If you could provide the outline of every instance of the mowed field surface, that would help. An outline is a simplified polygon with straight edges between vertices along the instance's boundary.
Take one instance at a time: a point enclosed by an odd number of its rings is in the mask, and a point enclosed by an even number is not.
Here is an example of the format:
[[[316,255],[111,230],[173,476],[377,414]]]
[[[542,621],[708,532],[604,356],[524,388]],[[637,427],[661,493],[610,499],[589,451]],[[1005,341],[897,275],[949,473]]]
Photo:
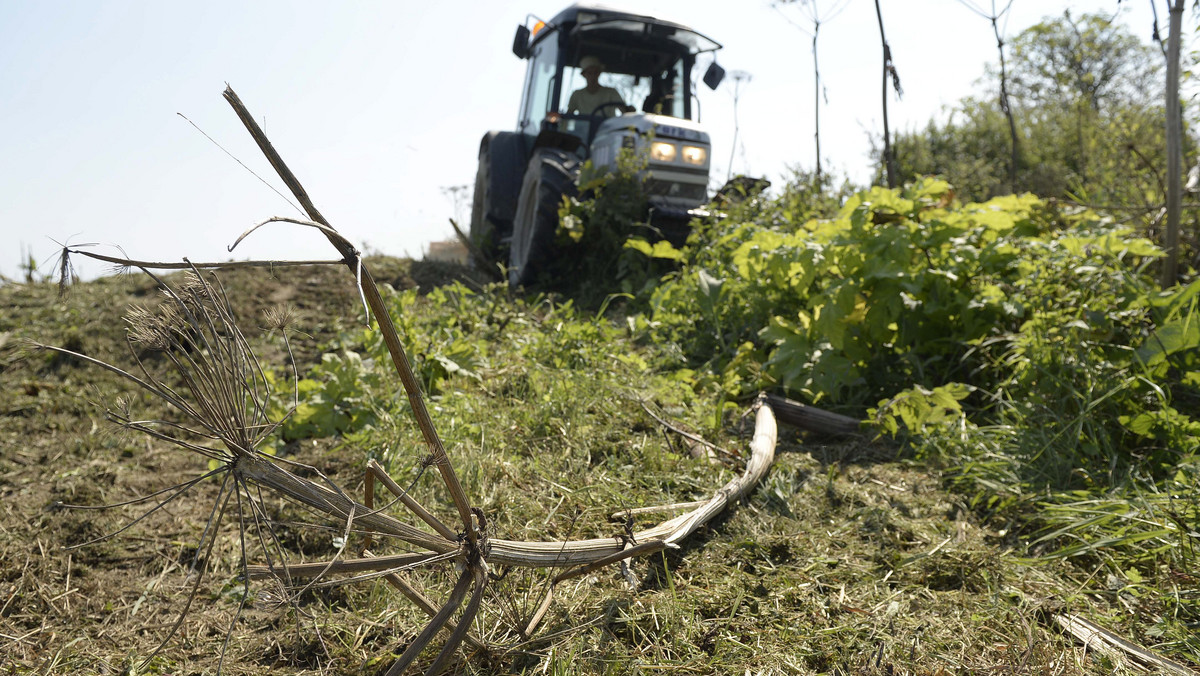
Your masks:
[[[1082,649],[1047,619],[1061,610],[1109,612],[1122,601],[1080,594],[1084,573],[1063,563],[1032,564],[1004,524],[980,524],[959,496],[944,490],[934,470],[897,459],[890,445],[869,439],[829,440],[782,428],[776,463],[758,489],[677,549],[632,563],[633,588],[614,566],[564,585],[537,632],[521,635],[546,586],[540,571],[498,571],[474,631],[491,649],[464,648],[452,669],[464,673],[840,673],[845,674],[1124,673],[1126,665]],[[159,440],[122,430],[106,419],[106,412],[134,411],[147,419],[171,416],[165,405],[115,374],[69,356],[30,348],[28,340],[58,345],[132,370],[136,363],[126,342],[125,308],[161,302],[155,280],[132,273],[74,285],[64,297],[52,282],[0,284],[0,673],[214,673],[224,653],[223,673],[382,674],[421,628],[423,618],[378,580],[304,593],[294,607],[282,604],[269,583],[254,582],[243,611],[239,529],[225,527],[206,551],[197,553],[221,485],[206,481],[132,526],[157,500],[100,510],[67,508],[125,502],[205,474],[205,460]],[[555,539],[601,535],[622,530],[609,516],[626,507],[703,498],[732,476],[750,433],[747,421],[728,415],[712,440],[734,456],[723,460],[691,449],[644,414],[636,401],[607,390],[581,391],[558,429],[535,411],[564,403],[537,396],[542,379],[557,379],[555,367],[516,360],[439,391],[433,403],[440,424],[481,430],[484,441],[450,447],[465,485],[495,522],[499,537]],[[292,347],[302,377],[343,334],[361,330],[363,308],[345,269],[290,268],[220,273],[220,278],[244,332],[264,362],[286,365],[286,352],[261,329],[263,310],[286,302],[295,310]],[[419,438],[399,414],[376,432],[289,441],[279,455],[314,467],[349,492],[361,497],[365,462],[376,457],[404,477],[416,466],[383,449]],[[295,560],[322,560],[336,554],[337,534],[278,504],[276,533]],[[376,278],[394,287],[430,289],[457,279],[478,287],[465,269],[389,259],[370,260]],[[549,302],[521,305],[510,323],[550,332],[556,319]],[[443,570],[418,579],[435,599],[444,594],[449,577]],[[140,666],[172,629],[193,596],[175,635],[146,666]],[[577,364],[565,365],[562,380],[592,377]],[[690,403],[678,415],[698,428]],[[198,560],[208,568],[202,580],[191,572]],[[432,483],[428,501],[443,510]]]

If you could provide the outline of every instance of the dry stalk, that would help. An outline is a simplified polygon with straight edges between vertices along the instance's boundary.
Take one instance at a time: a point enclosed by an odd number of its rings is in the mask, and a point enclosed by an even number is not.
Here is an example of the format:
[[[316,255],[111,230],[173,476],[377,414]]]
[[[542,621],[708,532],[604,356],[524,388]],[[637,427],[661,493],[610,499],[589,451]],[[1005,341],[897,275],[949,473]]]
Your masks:
[[[1119,664],[1124,663],[1134,667],[1141,672],[1154,672],[1182,676],[1196,676],[1196,671],[1163,656],[1149,649],[1125,639],[1093,622],[1078,615],[1068,614],[1053,614],[1054,623],[1063,631],[1069,634],[1086,647],[1107,655]]]
[[[383,578],[428,612],[434,609],[432,603],[395,574],[401,571],[448,560],[464,567],[455,591],[397,663],[405,669],[444,626],[451,635],[433,665],[441,668],[465,634],[481,602],[489,565],[568,569],[551,579],[551,590],[526,630],[532,632],[548,607],[554,584],[627,559],[673,547],[756,486],[774,461],[776,422],[770,406],[759,406],[746,469],[707,500],[638,510],[642,513],[691,508],[686,512],[646,529],[609,538],[539,542],[483,538],[482,518],[473,514],[473,524],[482,546],[474,547],[411,497],[376,462],[368,465],[369,482],[378,481],[433,532],[426,531],[374,508],[371,498],[357,503],[328,478],[308,479],[285,468],[289,461],[260,453],[256,447],[280,422],[267,419],[265,399],[270,395],[262,370],[234,321],[225,299],[195,273],[178,292],[168,291],[171,302],[156,315],[140,309],[130,313],[130,344],[162,350],[185,384],[185,391],[175,391],[138,362],[140,375],[59,347],[41,347],[71,355],[121,375],[172,405],[192,422],[190,426],[164,421],[131,421],[125,413],[112,415],[119,423],[222,463],[218,469],[176,488],[155,510],[182,495],[201,480],[223,475],[223,485],[199,549],[209,550],[232,498],[244,533],[247,509],[265,553],[276,552],[277,560],[252,566],[243,553],[243,574],[247,581],[275,577],[291,589],[295,578],[312,578],[311,586],[323,577],[349,574],[357,577],[323,585]],[[345,531],[360,530],[394,538],[418,549],[413,553],[290,564],[254,494],[261,488],[345,524]],[[158,423],[210,442],[202,444],[164,432],[151,423]],[[456,624],[449,619],[469,594],[471,599]],[[472,646],[483,645],[471,636]]]
[[[76,247],[63,249],[63,256],[80,255],[97,260],[110,263],[120,268],[136,267],[140,269],[179,270],[219,269],[223,270],[243,268],[278,268],[322,265],[343,265],[343,260],[270,260],[260,261],[256,260],[217,262],[190,262],[186,260],[179,262],[164,262],[132,260],[95,253]]]
[[[367,302],[378,323],[379,329],[404,387],[418,425],[459,514],[467,540],[474,546],[478,537],[472,526],[471,507],[450,462],[428,412],[421,390],[377,286],[362,260],[359,252],[350,242],[336,232],[315,206],[301,184],[276,151],[251,114],[233,90],[227,86],[223,94],[276,172],[296,197],[312,221],[325,226],[323,233],[343,258],[344,262],[355,274]]]
[[[268,418],[269,381],[237,325],[220,283],[200,276],[200,265],[180,264],[193,272],[177,290],[158,281],[168,299],[156,313],[136,309],[129,318],[131,351],[138,368],[137,374],[62,348],[40,346],[71,355],[121,375],[174,407],[186,423],[134,420],[123,412],[111,416],[118,423],[207,458],[219,466],[200,478],[163,491],[170,494],[147,513],[152,513],[205,479],[221,477],[221,487],[197,549],[197,561],[204,560],[185,608],[157,651],[176,633],[195,597],[213,545],[227,512],[236,512],[241,540],[242,570],[246,586],[253,578],[278,577],[296,611],[296,589],[383,578],[432,617],[387,673],[404,673],[444,627],[450,634],[428,669],[428,674],[441,671],[464,640],[476,648],[484,644],[467,632],[480,608],[491,565],[568,569],[553,578],[544,600],[523,634],[532,633],[550,605],[554,584],[630,558],[672,548],[755,487],[774,461],[777,429],[772,407],[758,401],[755,430],[744,471],[704,501],[663,506],[649,511],[691,510],[646,529],[607,538],[545,542],[531,542],[488,538],[484,513],[470,504],[429,415],[425,400],[375,281],[356,248],[328,224],[233,91],[227,88],[224,95],[270,162],[313,220],[273,219],[317,228],[325,235],[354,274],[365,304],[375,317],[430,454],[459,515],[463,530],[456,532],[412,498],[374,462],[368,465],[366,498],[361,504],[316,469],[301,465],[318,479],[309,479],[286,468],[298,464],[259,452],[258,447],[283,421]],[[290,563],[265,511],[262,490],[319,513],[339,524],[344,537],[359,531],[395,538],[417,551],[344,560],[340,554],[324,562]],[[403,570],[438,563],[453,563],[459,570],[458,580],[440,608],[397,574]],[[372,494],[375,480],[381,482],[430,532],[374,508]],[[182,384],[172,388],[140,362],[135,346],[162,351]],[[128,267],[172,269],[178,265],[106,257],[82,251],[71,251]],[[251,528],[267,564],[250,565],[245,536]],[[284,264],[271,261],[202,265],[217,268]],[[321,581],[336,574],[357,576],[347,580]],[[294,578],[309,578],[302,588]],[[456,622],[450,619],[466,603]]]

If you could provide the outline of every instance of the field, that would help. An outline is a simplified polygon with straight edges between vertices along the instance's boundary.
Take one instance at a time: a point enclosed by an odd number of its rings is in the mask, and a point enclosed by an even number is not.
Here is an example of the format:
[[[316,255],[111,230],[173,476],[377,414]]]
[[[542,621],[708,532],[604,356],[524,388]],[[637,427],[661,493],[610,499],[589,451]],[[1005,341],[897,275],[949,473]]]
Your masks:
[[[1010,673],[1073,674],[1139,673],[1124,657],[1083,648],[1053,618],[1082,615],[1142,644],[1156,609],[1095,569],[1033,556],[1013,525],[987,517],[944,484],[941,470],[868,433],[838,440],[783,427],[774,466],[756,490],[675,549],[633,561],[626,575],[614,565],[559,585],[547,616],[532,633],[524,629],[547,589],[547,572],[536,569],[496,570],[472,632],[486,647],[463,646],[451,668],[461,673],[791,673],[891,674]],[[78,284],[63,298],[52,282],[0,285],[0,636],[0,673],[211,673],[382,674],[412,640],[426,619],[379,579],[301,592],[289,606],[270,582],[255,582],[243,593],[240,529],[229,520],[208,549],[198,550],[222,487],[206,481],[136,524],[151,502],[101,510],[66,508],[124,502],[204,474],[205,459],[107,422],[105,413],[167,419],[167,407],[115,374],[61,353],[33,350],[27,340],[57,345],[131,369],[122,316],[127,305],[160,303],[154,281],[135,273]],[[484,510],[495,536],[536,541],[619,535],[637,507],[703,499],[739,471],[749,435],[748,399],[717,405],[647,365],[672,357],[629,329],[619,307],[592,313],[547,296],[516,297],[448,266],[372,258],[375,276],[396,290],[385,292],[430,399],[433,416],[468,495]],[[276,334],[261,330],[263,309],[287,302],[295,311],[290,337],[299,374],[326,393],[349,372],[359,388],[327,412],[299,409],[271,447],[279,457],[314,467],[353,495],[362,496],[365,464],[373,458],[450,524],[453,507],[427,469],[399,385],[368,364],[378,345],[367,330],[353,280],[344,270],[304,268],[220,273],[231,305],[261,361],[287,379],[287,350]],[[341,529],[268,495],[261,502],[290,561],[330,559],[341,547]],[[414,571],[411,579],[436,599],[448,592],[454,571],[448,567]],[[724,449],[715,453],[663,427],[650,411]],[[175,636],[144,666],[192,596],[196,592]],[[358,532],[346,542],[347,557],[363,543]],[[249,546],[249,563],[263,563],[263,550]],[[638,514],[638,528],[659,518]]]

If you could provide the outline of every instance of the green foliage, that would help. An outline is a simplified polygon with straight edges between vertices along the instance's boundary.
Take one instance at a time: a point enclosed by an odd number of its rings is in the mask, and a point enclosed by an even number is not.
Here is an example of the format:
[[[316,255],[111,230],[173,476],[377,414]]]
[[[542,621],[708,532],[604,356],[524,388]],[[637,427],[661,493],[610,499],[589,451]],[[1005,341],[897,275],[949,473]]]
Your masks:
[[[1159,100],[1161,88],[1146,85],[1151,82],[1158,83],[1160,70],[1150,49],[1110,16],[1101,14],[1084,14],[1074,18],[1068,11],[1058,18],[1045,20],[1024,30],[1012,41],[1010,63],[1013,95],[1033,107],[1072,106],[1077,102],[1098,111],[1118,100],[1144,102],[1149,99]]]
[[[597,169],[589,162],[585,164],[580,177],[580,197],[565,199],[560,212],[560,226],[557,235],[558,254],[547,276],[555,280],[555,287],[590,307],[598,305],[611,291],[638,292],[672,266],[679,257],[648,223],[648,204],[643,185],[647,163],[645,154],[623,149],[618,155],[616,167]]]
[[[999,100],[999,72],[988,72],[987,94],[964,98],[944,122],[931,121],[925,128],[897,134],[892,144],[903,181],[926,175],[940,175],[956,186],[963,200],[980,201],[1011,192],[1031,192],[1042,197],[1073,198],[1096,204],[1155,207],[1164,201],[1165,132],[1160,71],[1151,50],[1109,17],[1097,15],[1067,15],[1029,27],[1012,41],[1008,54],[1010,99],[1018,138],[1019,157],[1015,185],[1010,185],[1011,134]],[[1193,151],[1191,140],[1186,140],[1185,154]]]
[[[370,390],[379,385],[379,377],[373,373],[371,361],[365,362],[357,352],[345,351],[325,353],[307,377],[298,381],[295,392],[297,399],[295,410],[284,421],[281,428],[282,440],[287,441],[309,438],[322,438],[355,431],[373,422],[376,416]],[[293,393],[279,393],[285,396]]]
[[[915,382],[929,389],[968,375],[973,367],[963,361],[972,341],[995,335],[1006,326],[1016,327],[1026,307],[1008,292],[1022,278],[1015,249],[1023,238],[1052,232],[1055,216],[1033,197],[1009,198],[951,209],[952,192],[945,182],[925,181],[898,192],[876,188],[849,198],[836,217],[798,222],[779,219],[779,210],[789,208],[790,196],[764,205],[741,222],[727,221],[719,231],[701,229],[687,250],[698,252],[688,265],[657,288],[650,301],[659,327],[657,338],[679,343],[686,355],[722,371],[735,362],[747,367],[731,394],[736,395],[777,386],[813,400],[858,407],[885,398]]]
[[[1010,157],[1010,136],[1006,120],[997,102],[969,97],[960,102],[943,123],[931,120],[923,129],[899,132],[893,138],[892,147],[898,173],[906,180],[916,180],[917,176],[936,175],[943,177],[954,185],[963,200],[983,201],[993,196],[1009,193],[1008,168]],[[1065,182],[1056,181],[1060,173],[1039,171],[1036,180],[1025,167],[1042,167],[1039,161],[1029,159],[1042,146],[1032,142],[1029,128],[1022,124],[1020,141],[1025,160],[1018,176],[1018,191],[1042,194],[1062,194],[1066,188]],[[877,159],[876,176],[881,176],[884,169],[881,161]]]
[[[694,424],[718,430],[732,403],[769,389],[869,418],[880,432],[899,438],[910,456],[933,468],[977,510],[1015,522],[1036,555],[1106,565],[1137,594],[1194,567],[1200,433],[1200,281],[1160,292],[1145,272],[1161,251],[1131,229],[1092,212],[1025,194],[963,204],[947,182],[927,178],[897,190],[874,188],[840,199],[802,177],[772,199],[761,195],[723,205],[723,216],[698,221],[683,248],[626,236],[619,254],[671,265],[667,274],[648,278],[618,322],[547,298],[513,299],[497,286],[479,291],[452,285],[422,297],[411,291],[390,296],[394,318],[450,444],[493,444],[494,452],[464,470],[469,491],[513,462],[531,463],[542,475],[621,476],[620,483],[664,498],[688,492],[697,470],[661,447],[645,448],[634,466],[604,423],[645,397],[681,409]],[[326,361],[309,377],[331,395],[306,389],[305,403],[360,402],[362,429],[406,449],[420,444],[397,423],[406,402],[377,395],[387,359],[373,332],[346,335],[336,348],[365,358]],[[601,192],[566,209],[565,237],[579,228],[581,244],[598,218],[615,218],[618,192]],[[1154,629],[1175,638],[1197,615],[1195,598],[1155,596],[1177,614]],[[608,488],[605,479],[576,501],[629,500],[629,491]],[[338,374],[360,368],[361,389],[342,393]],[[402,451],[392,462],[418,464]]]
[[[868,409],[867,416],[884,431],[894,436],[899,433],[901,423],[909,434],[922,435],[930,427],[942,425],[962,419],[963,411],[960,402],[970,394],[971,387],[958,383],[954,383],[929,390],[918,386],[903,391],[889,399],[881,401],[877,408]]]
[[[1008,174],[1011,142],[1007,123],[997,101],[975,97],[964,99],[944,123],[931,121],[924,129],[897,134],[893,146],[900,175],[909,181],[923,175],[940,175],[955,185],[964,200],[982,200],[1012,192],[1030,192],[1040,196],[1084,200],[1091,203],[1136,206],[1160,204],[1166,194],[1160,167],[1165,166],[1165,142],[1162,107],[1156,104],[1135,105],[1126,101],[1099,112],[1084,106],[1038,110],[1036,116],[1023,107],[1014,109],[1020,153],[1016,184],[1010,190]],[[1187,140],[1186,154],[1194,151]]]
[[[850,197],[832,218],[780,218],[793,196],[749,204],[726,220],[702,225],[684,251],[684,264],[653,292],[647,334],[660,343],[677,344],[692,366],[734,398],[765,389],[781,389],[796,397],[853,412],[864,411],[880,431],[903,438],[914,457],[945,469],[945,478],[977,508],[1026,521],[1044,552],[1070,558],[1116,549],[1108,560],[1118,570],[1143,570],[1145,558],[1158,556],[1173,571],[1194,565],[1193,526],[1179,526],[1195,516],[1163,497],[1200,495],[1194,470],[1200,425],[1191,412],[1200,409],[1199,282],[1160,293],[1144,271],[1162,253],[1130,229],[1086,211],[1023,195],[960,205],[948,183],[926,179],[899,190],[871,189]],[[1112,513],[1128,496],[1150,496],[1105,520],[1079,520],[1053,506],[1092,500]],[[1168,601],[1192,618],[1196,606]],[[1032,504],[1037,496],[1054,496],[1049,503]]]

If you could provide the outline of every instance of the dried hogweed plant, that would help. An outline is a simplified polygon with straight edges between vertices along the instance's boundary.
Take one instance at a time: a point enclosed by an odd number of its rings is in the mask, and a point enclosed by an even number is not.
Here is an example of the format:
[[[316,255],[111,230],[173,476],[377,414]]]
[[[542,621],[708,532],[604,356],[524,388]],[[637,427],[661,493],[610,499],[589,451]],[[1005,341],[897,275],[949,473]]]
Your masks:
[[[156,309],[134,309],[128,316],[128,340],[136,367],[132,372],[65,349],[42,345],[117,373],[168,404],[178,415],[178,421],[136,419],[126,411],[109,412],[115,423],[207,458],[209,470],[198,477],[131,502],[159,500],[149,511],[102,539],[110,538],[185,495],[206,479],[220,483],[192,563],[196,576],[182,611],[146,664],[176,634],[197,597],[219,530],[231,522],[237,530],[243,592],[233,623],[242,614],[252,581],[265,580],[276,587],[268,594],[302,613],[298,598],[311,588],[356,582],[386,581],[431,618],[387,671],[388,676],[407,672],[440,632],[448,632],[425,672],[441,673],[462,643],[479,650],[489,646],[469,631],[482,606],[492,566],[560,569],[517,629],[521,638],[533,635],[552,602],[554,585],[598,569],[675,546],[749,491],[763,478],[775,455],[775,421],[769,405],[758,407],[755,433],[744,472],[714,493],[710,500],[638,511],[686,511],[649,529],[634,532],[631,520],[623,531],[607,538],[528,542],[493,537],[486,514],[468,500],[429,414],[424,398],[381,295],[359,252],[327,223],[234,92],[227,88],[225,97],[311,219],[270,218],[321,230],[342,258],[332,261],[159,264],[104,256],[76,249],[65,250],[63,255],[84,255],[127,267],[187,270],[184,281],[173,288],[158,279],[164,297]],[[453,527],[417,501],[374,461],[368,462],[363,503],[356,500],[317,469],[262,451],[264,443],[283,421],[268,414],[273,384],[239,328],[221,283],[210,268],[287,265],[292,264],[345,264],[353,273],[364,304],[376,320],[422,435],[429,467],[435,469],[457,513]],[[295,563],[274,527],[266,499],[278,497],[322,516],[340,536],[335,556],[326,561]],[[455,582],[440,605],[403,575],[409,570],[440,566]],[[157,352],[174,373],[170,379],[161,377],[143,361],[147,352]],[[376,509],[372,498],[377,481],[396,498],[389,504]],[[290,320],[286,311],[276,311],[266,317],[272,328],[285,329]],[[400,552],[378,555],[371,550],[373,536]],[[346,557],[351,535],[363,538],[356,558]],[[411,523],[390,513],[397,503],[405,509]],[[280,330],[290,356],[287,330]],[[293,382],[299,381],[292,360]]]

